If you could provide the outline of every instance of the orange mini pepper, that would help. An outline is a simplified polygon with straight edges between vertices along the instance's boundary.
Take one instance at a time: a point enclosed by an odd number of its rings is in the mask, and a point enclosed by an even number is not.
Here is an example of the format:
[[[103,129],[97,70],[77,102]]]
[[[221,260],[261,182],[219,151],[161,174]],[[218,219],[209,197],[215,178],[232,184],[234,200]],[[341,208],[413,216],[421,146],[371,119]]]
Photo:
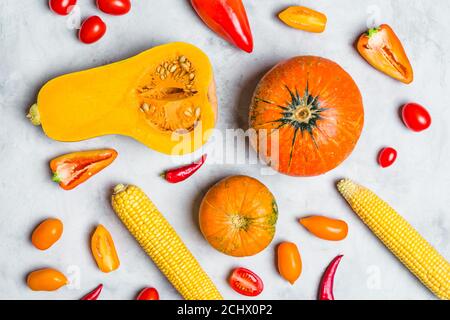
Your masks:
[[[348,233],[348,226],[346,222],[342,220],[334,219],[321,216],[312,216],[308,217],[302,218],[299,221],[307,230],[317,237],[325,240],[334,241],[338,241],[342,240],[346,238]]]
[[[92,236],[91,241],[91,250],[95,260],[99,268],[102,272],[107,273],[111,272],[119,268],[120,263],[114,243],[111,235],[107,229],[103,225],[99,225],[96,229]]]
[[[300,254],[297,247],[294,243],[288,242],[283,242],[278,246],[277,251],[277,262],[279,274],[292,285],[293,285],[300,276],[302,272],[302,263]]]
[[[414,80],[413,70],[409,60],[401,42],[390,26],[383,24],[377,28],[370,29],[365,33],[361,35],[357,43],[357,50],[365,60],[375,68],[395,79],[407,84],[409,84]]]
[[[46,250],[48,249],[59,240],[63,232],[63,224],[61,220],[57,219],[48,219],[43,221],[37,226],[33,232],[31,237],[32,243],[37,249],[42,250]]]
[[[27,278],[27,284],[30,289],[34,291],[55,291],[63,286],[68,284],[67,278],[60,272],[54,269],[46,268],[47,269],[42,269],[34,271],[29,274]]]
[[[50,167],[53,173],[53,181],[58,183],[65,190],[71,190],[87,180],[111,164],[117,156],[117,152],[112,149],[104,149],[102,150],[97,150],[72,153],[64,155],[54,159],[50,163]]]
[[[327,18],[324,14],[303,6],[291,6],[286,9],[279,14],[279,17],[284,23],[293,28],[316,33],[321,33],[325,30],[327,22]]]

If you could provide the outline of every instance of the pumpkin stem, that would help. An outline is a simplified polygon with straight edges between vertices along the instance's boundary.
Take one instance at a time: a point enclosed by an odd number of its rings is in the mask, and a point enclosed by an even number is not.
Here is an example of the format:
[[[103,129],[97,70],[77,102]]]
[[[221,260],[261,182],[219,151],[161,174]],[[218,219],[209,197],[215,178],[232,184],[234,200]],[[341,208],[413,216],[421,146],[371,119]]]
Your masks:
[[[304,107],[299,108],[295,113],[294,115],[297,121],[301,122],[302,123],[308,123],[311,117],[311,111],[309,107],[308,106],[304,106]]]
[[[243,216],[238,214],[234,214],[231,218],[231,222],[234,228],[241,230],[246,230],[248,226],[249,222],[247,218]]]
[[[31,123],[36,126],[40,126],[41,125],[40,116],[37,104],[34,104],[30,107],[29,112],[27,115],[27,118],[30,119]]]

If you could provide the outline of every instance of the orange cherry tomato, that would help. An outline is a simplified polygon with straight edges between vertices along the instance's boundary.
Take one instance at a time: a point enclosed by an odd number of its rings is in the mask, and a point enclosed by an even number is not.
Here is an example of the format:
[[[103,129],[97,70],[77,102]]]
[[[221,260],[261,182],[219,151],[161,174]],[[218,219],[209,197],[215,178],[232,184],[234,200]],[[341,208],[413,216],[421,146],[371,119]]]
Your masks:
[[[284,23],[293,28],[315,33],[321,33],[326,29],[327,19],[326,15],[306,7],[300,6],[293,6],[286,9],[279,14],[279,17]]]
[[[27,284],[30,289],[34,291],[55,291],[64,286],[68,284],[67,278],[60,272],[54,269],[46,268],[47,269],[42,269],[34,271],[29,274],[27,278]]]
[[[342,220],[333,219],[321,216],[309,216],[311,217],[301,218],[299,221],[307,230],[316,236],[322,239],[327,240],[334,241],[338,241],[342,240],[346,238],[348,233],[348,226],[346,222]]]
[[[281,276],[288,281],[293,285],[300,276],[302,271],[302,263],[300,254],[297,247],[294,243],[288,242],[282,242],[278,247],[278,269]]]
[[[31,240],[33,245],[40,250],[47,250],[55,243],[59,240],[63,232],[63,223],[58,219],[47,219],[39,224],[35,229],[32,234]]]
[[[103,225],[99,225],[92,236],[91,241],[91,247],[92,253],[97,264],[99,268],[102,272],[107,273],[111,272],[119,268],[120,262],[115,247],[114,242],[109,232]]]
[[[158,291],[154,288],[144,288],[139,294],[136,299],[137,300],[160,300]]]

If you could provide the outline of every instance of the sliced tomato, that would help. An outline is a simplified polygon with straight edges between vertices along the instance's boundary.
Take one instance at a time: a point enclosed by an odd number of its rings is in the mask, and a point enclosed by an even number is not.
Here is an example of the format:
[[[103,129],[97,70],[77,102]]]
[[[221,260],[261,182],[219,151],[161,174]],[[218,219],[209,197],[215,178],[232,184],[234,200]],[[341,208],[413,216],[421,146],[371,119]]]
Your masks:
[[[238,268],[233,271],[229,280],[230,286],[237,292],[243,295],[248,296],[257,296],[263,292],[264,286],[262,279],[257,275],[253,272],[247,269],[243,268]]]

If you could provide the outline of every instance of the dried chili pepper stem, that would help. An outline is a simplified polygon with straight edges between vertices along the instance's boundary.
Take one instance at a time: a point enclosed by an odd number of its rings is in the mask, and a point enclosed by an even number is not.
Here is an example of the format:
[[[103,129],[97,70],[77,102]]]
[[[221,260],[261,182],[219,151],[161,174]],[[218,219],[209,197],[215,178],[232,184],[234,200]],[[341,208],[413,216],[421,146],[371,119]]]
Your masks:
[[[337,268],[343,256],[344,255],[338,255],[338,256],[334,258],[325,271],[322,277],[322,279],[320,285],[318,297],[318,300],[334,300],[333,288],[335,275],[337,270]]]
[[[98,300],[98,296],[99,297],[101,292],[103,288],[103,284],[100,284],[98,287],[89,293],[87,294],[82,298],[79,300]]]
[[[178,183],[183,181],[189,178],[190,177],[202,167],[206,160],[207,156],[205,153],[199,161],[193,163],[176,169],[166,171],[166,172],[162,174],[162,177],[167,181],[171,183]]]

